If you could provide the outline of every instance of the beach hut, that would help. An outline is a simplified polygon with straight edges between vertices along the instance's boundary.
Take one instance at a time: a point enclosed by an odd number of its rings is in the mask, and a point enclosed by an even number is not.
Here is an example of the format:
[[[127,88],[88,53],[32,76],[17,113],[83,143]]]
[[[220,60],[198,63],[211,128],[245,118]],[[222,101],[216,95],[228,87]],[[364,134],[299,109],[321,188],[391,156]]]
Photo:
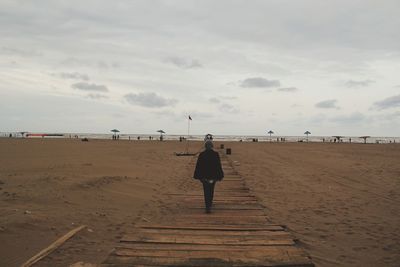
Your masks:
[[[307,143],[308,141],[308,135],[312,133],[308,131],[307,131],[304,133],[307,137]]]

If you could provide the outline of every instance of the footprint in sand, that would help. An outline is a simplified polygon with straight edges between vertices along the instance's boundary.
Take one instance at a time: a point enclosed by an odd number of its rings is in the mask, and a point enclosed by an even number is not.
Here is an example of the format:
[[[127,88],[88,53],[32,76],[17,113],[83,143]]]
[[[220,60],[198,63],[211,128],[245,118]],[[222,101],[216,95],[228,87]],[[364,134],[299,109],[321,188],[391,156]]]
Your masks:
[[[357,252],[360,251],[365,250],[368,248],[366,247],[353,247],[352,250]]]

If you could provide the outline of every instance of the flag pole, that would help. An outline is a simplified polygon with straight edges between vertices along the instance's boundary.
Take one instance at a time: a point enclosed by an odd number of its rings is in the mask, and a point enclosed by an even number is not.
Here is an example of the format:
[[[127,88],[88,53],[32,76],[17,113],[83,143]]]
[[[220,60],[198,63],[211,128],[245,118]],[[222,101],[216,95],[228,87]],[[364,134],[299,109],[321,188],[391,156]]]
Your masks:
[[[190,114],[188,117],[188,131],[187,135],[186,148],[186,154],[190,153],[189,152],[189,141],[190,125]]]

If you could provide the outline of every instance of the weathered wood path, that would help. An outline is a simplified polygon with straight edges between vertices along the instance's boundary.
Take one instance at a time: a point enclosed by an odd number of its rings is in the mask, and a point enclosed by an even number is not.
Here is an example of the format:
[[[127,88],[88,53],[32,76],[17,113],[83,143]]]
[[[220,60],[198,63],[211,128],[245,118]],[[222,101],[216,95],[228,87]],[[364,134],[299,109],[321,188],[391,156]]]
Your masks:
[[[225,176],[224,180],[216,185],[214,202],[211,214],[205,214],[204,209],[203,193],[199,190],[185,194],[174,194],[178,204],[176,215],[173,221],[143,224],[135,226],[131,233],[124,236],[102,265],[106,267],[147,266],[314,266],[307,254],[297,246],[292,235],[283,227],[269,222],[262,207],[246,185],[244,179],[237,174],[228,158],[221,154]]]

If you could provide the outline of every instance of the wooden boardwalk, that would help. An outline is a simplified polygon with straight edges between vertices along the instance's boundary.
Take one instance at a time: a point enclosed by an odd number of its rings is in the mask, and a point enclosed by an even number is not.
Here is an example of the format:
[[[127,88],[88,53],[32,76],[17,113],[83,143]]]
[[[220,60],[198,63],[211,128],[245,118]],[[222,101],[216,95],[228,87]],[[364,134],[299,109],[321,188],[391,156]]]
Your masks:
[[[264,214],[264,210],[255,197],[247,187],[243,178],[239,176],[226,156],[221,155],[225,176],[224,180],[216,185],[214,202],[211,214],[205,214],[204,209],[203,193],[199,190],[185,194],[174,194],[178,205],[176,215],[173,221],[136,225],[131,233],[124,236],[102,265],[103,267],[150,266],[314,266],[307,254],[296,245],[292,235],[281,226],[270,223]]]

